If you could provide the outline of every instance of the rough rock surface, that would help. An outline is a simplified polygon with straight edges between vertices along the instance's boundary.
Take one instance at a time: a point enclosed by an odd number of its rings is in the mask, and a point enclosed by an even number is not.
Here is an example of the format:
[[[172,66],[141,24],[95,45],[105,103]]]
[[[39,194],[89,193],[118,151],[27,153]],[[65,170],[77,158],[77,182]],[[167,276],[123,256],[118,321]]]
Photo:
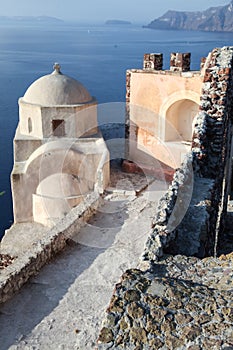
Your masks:
[[[132,269],[125,272],[116,288],[107,311],[107,316],[98,339],[98,350],[108,349],[147,350],[151,349],[170,350],[174,349],[185,350],[210,350],[231,349],[233,345],[233,332],[232,328],[233,318],[233,305],[232,301],[233,281],[233,254],[218,259],[208,258],[202,260],[181,256],[167,256],[154,266],[153,270],[144,272],[137,269]]]

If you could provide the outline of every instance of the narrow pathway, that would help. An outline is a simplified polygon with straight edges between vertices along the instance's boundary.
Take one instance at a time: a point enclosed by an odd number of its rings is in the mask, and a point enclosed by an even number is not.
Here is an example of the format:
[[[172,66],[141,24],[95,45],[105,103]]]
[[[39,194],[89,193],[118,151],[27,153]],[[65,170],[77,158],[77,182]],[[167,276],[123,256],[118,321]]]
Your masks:
[[[43,268],[38,276],[30,280],[15,297],[0,308],[0,350],[10,349],[37,350],[70,349],[89,350],[94,349],[96,339],[100,330],[105,310],[108,305],[115,285],[124,271],[128,268],[136,267],[144,246],[150,226],[151,218],[155,214],[157,202],[167,186],[162,182],[156,181],[139,196],[119,194],[110,194],[105,197],[105,204],[86,226],[75,236],[68,247],[49,264]]]

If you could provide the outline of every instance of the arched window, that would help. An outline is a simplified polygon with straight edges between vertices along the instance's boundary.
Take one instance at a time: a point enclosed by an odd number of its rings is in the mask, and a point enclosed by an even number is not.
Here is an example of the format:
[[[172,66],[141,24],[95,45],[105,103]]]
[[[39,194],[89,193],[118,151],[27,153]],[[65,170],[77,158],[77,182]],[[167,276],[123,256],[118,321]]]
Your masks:
[[[32,121],[30,117],[28,119],[28,132],[31,133],[32,131]]]

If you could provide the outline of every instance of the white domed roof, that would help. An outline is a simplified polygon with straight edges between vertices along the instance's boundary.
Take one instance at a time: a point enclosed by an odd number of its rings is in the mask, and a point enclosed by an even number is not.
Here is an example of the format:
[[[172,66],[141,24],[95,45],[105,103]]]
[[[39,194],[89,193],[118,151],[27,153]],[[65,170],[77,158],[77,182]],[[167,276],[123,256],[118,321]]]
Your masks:
[[[43,106],[70,105],[74,105],[87,103],[92,101],[93,99],[85,87],[78,81],[61,73],[59,64],[54,64],[54,71],[50,74],[43,76],[30,85],[23,97],[23,101],[27,103],[36,104]]]

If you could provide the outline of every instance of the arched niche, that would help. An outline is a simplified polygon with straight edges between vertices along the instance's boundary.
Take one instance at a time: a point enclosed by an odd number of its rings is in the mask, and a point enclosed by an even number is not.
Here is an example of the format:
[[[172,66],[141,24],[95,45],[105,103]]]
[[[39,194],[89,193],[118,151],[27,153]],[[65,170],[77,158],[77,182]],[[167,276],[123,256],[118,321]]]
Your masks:
[[[193,126],[193,121],[198,112],[199,106],[194,102],[188,99],[184,99],[176,102],[169,107],[166,114],[165,138],[165,141],[178,141],[191,142],[192,138],[193,131],[192,124]]]
[[[159,123],[160,137],[162,141],[186,141],[190,142],[192,138],[193,129],[192,127],[194,118],[198,112],[199,108],[200,100],[200,95],[193,91],[187,91],[185,90],[174,93],[166,98],[160,109],[159,116]]]

